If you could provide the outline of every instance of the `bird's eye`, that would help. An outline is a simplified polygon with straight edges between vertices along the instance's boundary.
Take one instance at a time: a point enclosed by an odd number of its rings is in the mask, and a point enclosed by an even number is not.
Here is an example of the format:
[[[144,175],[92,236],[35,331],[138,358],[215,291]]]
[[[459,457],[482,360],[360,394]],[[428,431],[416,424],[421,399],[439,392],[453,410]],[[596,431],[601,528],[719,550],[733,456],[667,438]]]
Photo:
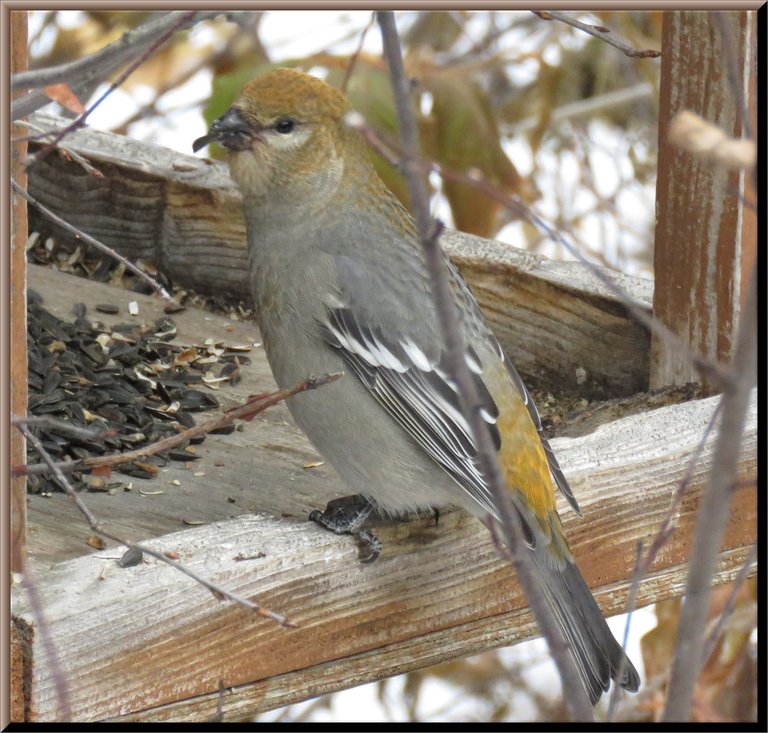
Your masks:
[[[278,133],[283,134],[287,134],[291,133],[294,129],[296,125],[296,121],[290,118],[280,118],[275,122],[274,128]]]

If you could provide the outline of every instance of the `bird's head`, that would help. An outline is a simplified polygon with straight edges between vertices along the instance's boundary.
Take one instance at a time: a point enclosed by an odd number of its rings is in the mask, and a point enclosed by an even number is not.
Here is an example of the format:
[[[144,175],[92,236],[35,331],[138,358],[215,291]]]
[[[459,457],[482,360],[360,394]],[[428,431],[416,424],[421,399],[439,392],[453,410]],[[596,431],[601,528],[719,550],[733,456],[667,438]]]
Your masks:
[[[293,69],[277,68],[266,73],[247,84],[227,112],[213,123],[208,134],[194,142],[193,149],[197,151],[209,142],[216,141],[228,150],[231,174],[246,198],[298,194],[306,195],[337,185],[350,156],[358,155],[361,148],[359,134],[348,128],[343,119],[351,107],[345,96],[335,88],[316,78]]]

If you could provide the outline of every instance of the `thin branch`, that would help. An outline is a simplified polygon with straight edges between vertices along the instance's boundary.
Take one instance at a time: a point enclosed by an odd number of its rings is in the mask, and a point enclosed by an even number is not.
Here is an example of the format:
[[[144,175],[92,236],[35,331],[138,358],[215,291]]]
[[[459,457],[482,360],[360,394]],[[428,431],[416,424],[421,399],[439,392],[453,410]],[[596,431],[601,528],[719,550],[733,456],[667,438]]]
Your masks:
[[[76,437],[93,440],[97,440],[113,436],[117,433],[112,430],[103,430],[96,428],[82,428],[64,420],[58,419],[48,415],[40,416],[29,416],[22,418],[16,418],[17,421],[24,424],[34,426],[40,426],[58,434],[65,434]],[[12,476],[25,475],[26,471],[21,472],[12,472]]]
[[[220,723],[224,721],[224,703],[226,688],[223,679],[219,679],[219,685],[216,708],[214,715],[210,721]]]
[[[130,59],[134,58],[149,44],[164,33],[177,22],[181,12],[166,14],[140,27],[126,32],[117,40],[88,56],[56,66],[16,73],[11,76],[11,90],[15,91],[21,89],[38,88],[74,79],[103,78],[115,68]]]
[[[87,159],[60,141],[58,143],[54,143],[58,149],[60,155],[65,159],[68,157],[78,164],[89,174],[97,177],[104,178],[103,173],[92,165]],[[14,125],[21,126],[33,131],[34,135],[29,135],[22,137],[12,138],[11,142],[15,143],[25,140],[55,138],[56,130],[46,130],[32,123],[25,120],[15,120]]]
[[[479,397],[464,357],[465,350],[460,329],[457,309],[451,294],[444,257],[438,242],[442,227],[431,217],[427,190],[422,175],[423,167],[419,158],[418,134],[409,99],[409,82],[405,75],[394,17],[392,11],[378,11],[377,15],[387,59],[405,156],[401,163],[408,186],[417,228],[422,244],[451,374],[457,385],[463,413],[470,426],[477,449],[479,468],[491,487],[504,532],[505,541],[523,589],[561,675],[565,700],[573,718],[581,720],[593,720],[593,714],[573,661],[568,653],[565,641],[548,607],[533,571],[531,558],[527,553],[519,551],[519,538],[523,537],[522,525],[502,476],[487,424],[481,418]]]
[[[722,55],[725,61],[728,82],[741,124],[742,136],[755,144],[755,138],[753,134],[748,96],[744,87],[744,76],[740,74],[738,42],[735,36],[731,12],[723,11],[718,11],[713,13],[714,22],[720,36],[722,47]],[[749,41],[745,40],[744,49],[745,54],[744,67],[751,77],[754,73],[755,55],[758,51],[753,47],[750,34]],[[750,33],[751,25],[758,22],[756,14],[746,11],[747,33]],[[757,191],[757,171],[754,165],[750,168],[753,188]],[[744,176],[740,176],[739,184],[740,196],[745,186]]]
[[[709,481],[699,507],[685,591],[685,597],[678,624],[676,644],[663,720],[667,722],[688,720],[695,686],[703,661],[705,640],[704,635],[711,592],[711,580],[715,570],[729,512],[732,487],[735,480],[746,412],[751,390],[756,381],[757,341],[757,267],[751,276],[745,304],[741,316],[736,345],[732,362],[733,378],[728,381],[722,399],[722,419],[714,454]]]
[[[351,57],[350,57],[340,89],[345,93],[353,72],[358,60],[364,44],[366,36],[370,29],[374,25],[376,18],[375,13],[372,13],[369,22],[361,31],[357,47]]]
[[[47,463],[59,484],[86,519],[91,529],[96,533],[130,549],[149,555],[185,574],[209,590],[218,600],[227,599],[279,624],[286,627],[296,627],[284,615],[271,611],[248,599],[235,594],[221,586],[201,576],[167,554],[140,543],[130,542],[107,530],[87,507],[66,477],[57,467],[39,439],[23,423],[12,419],[12,423],[23,433],[29,444],[33,445],[43,461]]]
[[[123,264],[126,268],[146,282],[165,300],[174,302],[172,297],[162,285],[136,265],[98,240],[71,224],[67,222],[32,196],[28,191],[19,186],[15,180],[11,178],[11,185],[14,191],[24,198],[46,217],[75,236],[79,240],[92,246]]]
[[[47,143],[33,156],[27,161],[27,168],[42,160],[55,148],[57,143],[73,131],[84,126],[89,115],[106,99],[127,80],[129,76],[178,31],[193,21],[196,15],[194,11],[180,13],[173,25],[146,47],[138,57],[124,69],[118,77],[112,82],[104,93],[70,124],[57,132],[53,140]]]
[[[707,638],[704,648],[702,660],[702,665],[706,663],[714,650],[723,631],[726,622],[732,613],[735,607],[737,597],[739,592],[749,576],[753,565],[757,557],[757,544],[755,543],[751,548],[737,575],[732,582],[731,592],[719,616],[717,621]]]
[[[642,567],[642,555],[643,545],[642,540],[638,540],[636,546],[636,557],[627,602],[628,609],[622,642],[622,648],[625,653],[620,661],[615,677],[618,681],[624,677],[627,658],[626,654],[629,638],[632,619],[636,604],[636,598],[643,572]],[[607,721],[612,722],[616,712],[621,695],[621,685],[615,684],[612,689],[607,714]]]
[[[337,379],[343,374],[339,372],[311,378],[293,387],[271,393],[253,396],[243,404],[230,409],[220,416],[138,449],[104,456],[96,456],[77,461],[65,461],[52,464],[43,463],[11,467],[11,476],[28,475],[47,472],[54,469],[60,472],[84,471],[106,466],[114,467],[171,449],[186,441],[208,434],[212,431],[226,426],[238,419],[249,421],[257,414],[293,395],[320,387]],[[13,418],[17,423],[29,423],[31,418]]]
[[[34,35],[29,37],[27,47],[30,48],[39,41],[44,32],[46,32],[50,27],[55,19],[57,14],[57,10],[50,10],[45,12],[42,18],[39,22],[38,28]]]
[[[472,45],[467,51],[448,60],[446,65],[449,67],[458,65],[464,63],[466,59],[474,59],[489,50],[494,43],[514,28],[518,26],[518,19],[516,18],[506,25],[502,26],[496,26],[487,30],[484,36],[475,42],[467,31],[465,22],[458,21],[462,35],[470,41]]]
[[[722,46],[722,55],[724,59],[730,88],[740,117],[743,137],[754,140],[750,118],[749,109],[738,64],[739,58],[738,48],[733,28],[734,11],[715,11],[712,17],[720,35]],[[752,60],[748,57],[744,59],[745,65],[751,64]],[[739,13],[735,13],[737,22]],[[757,49],[750,49],[755,53]]]
[[[717,405],[695,449],[689,458],[685,472],[674,493],[668,509],[646,554],[641,558],[639,554],[631,582],[625,610],[627,617],[624,640],[625,646],[628,637],[630,622],[636,606],[637,593],[643,578],[647,575],[659,552],[668,541],[675,529],[675,520],[685,494],[693,478],[694,471],[702,455],[709,437],[717,423],[722,407],[722,400]],[[613,720],[618,704],[618,688],[614,688],[610,699],[607,717],[609,721]],[[641,543],[638,543],[638,553],[642,551]]]
[[[688,487],[693,478],[694,470],[704,450],[707,441],[716,423],[722,409],[722,400],[717,405],[694,452],[690,456],[685,472],[672,498],[670,505],[641,565],[639,581],[649,572],[659,552],[668,541],[675,529],[675,521],[678,511]],[[627,612],[631,612],[632,607],[628,605]]]
[[[176,26],[182,16],[188,15],[187,11],[174,11],[131,31],[127,31],[121,38],[89,56],[54,67],[20,72],[11,77],[12,90],[38,88],[66,81],[77,80],[77,87],[83,87],[106,78],[122,65],[131,61],[144,52],[146,48],[167,32],[169,28]],[[11,118],[15,119],[24,117],[51,102],[50,98],[41,92],[27,95],[13,101],[11,109]],[[197,22],[211,19],[222,14],[222,11],[209,11],[195,14],[179,28],[185,28]]]
[[[111,129],[116,134],[127,134],[127,130],[130,125],[140,120],[160,114],[165,114],[173,110],[166,110],[161,113],[157,109],[157,105],[165,94],[184,84],[203,69],[217,67],[220,62],[230,57],[235,46],[246,35],[251,36],[237,24],[236,31],[230,37],[222,48],[215,50],[199,59],[177,75],[165,78],[160,85],[156,88],[154,98],[149,102],[138,109],[129,117],[121,122],[118,128]]]
[[[608,111],[617,107],[637,105],[639,100],[653,95],[656,90],[651,82],[642,82],[634,85],[566,104],[553,110],[549,116],[549,125],[554,126],[568,120]],[[540,115],[532,115],[512,124],[507,125],[504,129],[512,135],[521,134],[537,128],[542,120]]]
[[[627,57],[644,58],[656,58],[661,56],[661,51],[650,49],[636,49],[625,41],[615,36],[608,27],[584,23],[575,19],[569,14],[558,11],[541,11],[533,10],[532,12],[540,18],[547,21],[556,20],[571,26],[601,40],[623,52]]]

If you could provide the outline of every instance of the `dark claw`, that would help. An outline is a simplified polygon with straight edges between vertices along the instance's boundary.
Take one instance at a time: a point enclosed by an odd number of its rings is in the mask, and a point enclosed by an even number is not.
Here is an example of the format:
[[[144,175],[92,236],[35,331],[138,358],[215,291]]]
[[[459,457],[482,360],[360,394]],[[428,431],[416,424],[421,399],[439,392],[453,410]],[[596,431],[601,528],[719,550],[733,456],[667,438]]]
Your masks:
[[[361,550],[359,558],[362,563],[373,563],[379,556],[382,549],[382,542],[368,530],[363,528],[365,523],[376,508],[373,503],[361,495],[355,495],[334,500],[328,503],[325,511],[314,510],[309,514],[309,519],[324,528],[337,534],[350,534],[358,541]]]
[[[363,529],[353,535],[358,542],[360,549],[358,558],[361,563],[369,564],[375,561],[379,556],[383,546],[380,540],[368,530]]]

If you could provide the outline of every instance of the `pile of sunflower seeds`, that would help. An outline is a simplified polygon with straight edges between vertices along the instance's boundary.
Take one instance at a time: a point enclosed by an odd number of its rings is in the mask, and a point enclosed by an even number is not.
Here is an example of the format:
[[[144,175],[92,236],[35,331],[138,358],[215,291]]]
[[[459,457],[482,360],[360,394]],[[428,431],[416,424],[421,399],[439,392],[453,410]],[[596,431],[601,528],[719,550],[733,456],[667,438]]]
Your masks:
[[[176,335],[176,323],[167,315],[148,325],[133,323],[117,324],[109,328],[88,318],[84,304],[75,304],[73,322],[59,319],[42,306],[42,297],[29,290],[27,341],[28,352],[29,414],[54,418],[30,427],[54,461],[81,460],[88,457],[136,449],[195,425],[193,413],[218,407],[218,402],[211,392],[224,382],[237,383],[240,379],[240,365],[250,361],[244,354],[251,346],[222,346],[209,339],[204,346],[182,346],[169,343]],[[142,458],[115,469],[133,478],[151,478],[169,461],[194,461],[198,456],[188,442],[166,452]],[[74,487],[113,492],[126,487],[123,481],[73,471],[70,475]],[[42,473],[28,476],[28,490],[33,493],[59,490],[57,483]],[[87,437],[72,434],[61,422],[109,436]],[[42,462],[32,446],[28,446],[28,464]],[[114,313],[113,306],[104,303],[95,309]],[[214,432],[231,432],[232,426]],[[190,442],[201,443],[203,436]]]

